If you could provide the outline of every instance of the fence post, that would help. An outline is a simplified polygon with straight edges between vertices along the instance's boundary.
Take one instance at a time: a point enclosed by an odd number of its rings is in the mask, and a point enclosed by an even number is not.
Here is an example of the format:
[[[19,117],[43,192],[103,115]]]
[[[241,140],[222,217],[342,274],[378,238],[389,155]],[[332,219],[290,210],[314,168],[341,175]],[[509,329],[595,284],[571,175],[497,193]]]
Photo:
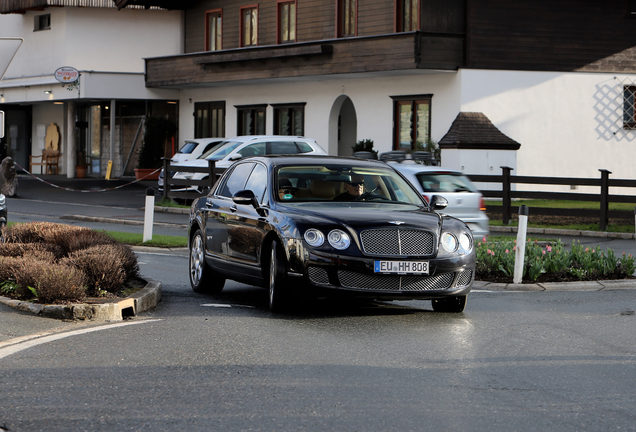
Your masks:
[[[520,284],[522,280],[524,267],[526,242],[527,224],[529,209],[526,205],[521,205],[519,208],[519,222],[518,227],[516,248],[515,257],[515,262],[513,280],[513,284]]]
[[[143,238],[144,243],[148,241],[152,240],[153,227],[154,219],[154,212],[155,196],[153,188],[147,188],[146,194],[145,207],[144,219]]]
[[[169,184],[170,176],[170,172],[169,170],[171,158],[162,158],[163,160],[163,172],[164,176],[163,181],[164,181],[163,192],[163,196],[164,200],[167,200],[169,196],[170,182]]]
[[[603,231],[607,230],[608,220],[609,194],[609,175],[611,172],[605,169],[598,169],[601,173],[600,210],[600,230]]]
[[[210,192],[216,182],[216,172],[215,161],[213,160],[208,160],[209,174],[209,186]]]
[[[504,225],[508,225],[510,221],[511,217],[511,186],[510,179],[513,168],[505,166],[501,166],[502,172],[502,221]]]

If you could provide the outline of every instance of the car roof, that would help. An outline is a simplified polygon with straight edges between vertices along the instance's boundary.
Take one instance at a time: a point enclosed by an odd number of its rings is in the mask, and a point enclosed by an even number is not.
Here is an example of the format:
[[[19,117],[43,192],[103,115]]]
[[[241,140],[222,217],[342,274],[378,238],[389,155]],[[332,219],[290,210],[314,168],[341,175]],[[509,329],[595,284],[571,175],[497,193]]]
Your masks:
[[[273,139],[283,141],[293,141],[298,140],[311,141],[315,141],[314,139],[301,136],[274,135],[273,135],[252,135],[248,136],[238,136],[224,139],[227,141],[235,141],[246,142],[259,140],[271,140]]]
[[[438,166],[433,166],[417,164],[390,163],[388,164],[397,170],[402,172],[406,172],[414,174],[419,173],[433,172],[446,173],[460,174],[464,175],[462,172],[454,169],[450,169]]]
[[[227,140],[226,138],[197,138],[195,139],[185,139],[185,143],[191,142],[200,144],[201,143],[210,143],[216,141],[221,142]]]
[[[346,166],[349,165],[362,166],[379,168],[387,168],[391,169],[391,166],[385,163],[379,161],[363,159],[352,157],[321,155],[265,155],[263,156],[257,156],[243,159],[242,161],[249,160],[260,160],[274,166],[281,166],[297,164],[313,164],[317,165],[322,164],[333,164]]]

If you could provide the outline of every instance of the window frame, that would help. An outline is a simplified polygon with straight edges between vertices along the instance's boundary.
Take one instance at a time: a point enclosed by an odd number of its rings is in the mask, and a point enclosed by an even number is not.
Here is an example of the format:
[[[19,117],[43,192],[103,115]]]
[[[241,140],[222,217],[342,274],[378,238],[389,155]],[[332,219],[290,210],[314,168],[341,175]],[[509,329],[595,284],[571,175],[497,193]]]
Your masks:
[[[205,51],[217,51],[222,50],[223,40],[223,9],[213,9],[211,10],[205,10]],[[218,23],[216,24],[220,26],[220,35],[217,42],[219,46],[215,49],[210,48],[210,25],[209,27],[210,19],[209,21],[211,15],[218,15]]]
[[[276,24],[277,31],[277,38],[276,40],[277,44],[282,44],[295,43],[297,40],[297,0],[277,0],[277,26]],[[282,7],[292,5],[293,5],[293,39],[285,40],[283,39],[282,16]],[[292,29],[292,25],[290,24],[287,30],[291,35]],[[290,13],[290,18],[292,15]]]
[[[421,28],[421,0],[395,0],[394,8],[395,10],[395,32],[397,33],[415,31],[419,31]],[[404,29],[404,22],[403,18],[404,14],[404,5],[405,1],[417,1],[417,15],[416,28],[407,30]]]
[[[259,20],[259,4],[253,4],[240,7],[239,20],[239,27],[240,31],[239,40],[239,47],[247,47],[258,46],[259,40],[258,36]],[[255,33],[255,43],[247,45],[245,39],[245,34],[244,13],[249,10],[255,12],[256,29],[252,29]]]
[[[291,136],[304,136],[305,128],[305,110],[306,102],[302,103],[273,104],[272,105],[273,109],[274,121],[273,125],[274,135]],[[301,134],[290,133],[286,135],[281,132],[280,124],[279,123],[281,111],[283,110],[294,111],[300,111],[302,119],[301,130]],[[293,125],[289,126],[291,132],[295,131],[294,116],[289,116]]]
[[[265,135],[266,131],[267,119],[266,121],[267,113],[267,108],[268,104],[255,104],[251,105],[246,105],[234,106],[237,110],[237,136],[252,135]],[[252,115],[252,124],[248,133],[243,133],[243,112],[250,111]],[[263,133],[258,133],[256,129],[256,122],[254,121],[256,117],[254,114],[262,111],[263,115]]]
[[[226,101],[203,101],[201,102],[195,102],[194,111],[194,138],[225,138]],[[200,109],[207,109],[208,113],[208,118],[206,128],[209,133],[204,135],[199,119],[198,113]],[[220,119],[217,121],[217,125],[214,125],[212,111],[214,110],[221,110],[222,114]],[[218,126],[221,129],[217,132]],[[213,134],[218,133],[218,136]]]
[[[340,38],[353,37],[357,36],[358,25],[358,0],[336,0],[336,38]],[[349,24],[353,25],[353,32],[345,34],[343,28],[344,26],[345,14],[343,10],[346,3],[350,3],[350,2],[354,3],[353,12],[353,22]]]
[[[50,13],[46,14],[34,15],[34,32],[40,31],[51,30],[51,14]],[[48,25],[46,25],[42,26],[42,18],[43,18],[46,17],[48,22]]]
[[[433,94],[422,94],[420,95],[392,96],[393,104],[393,150],[405,150],[405,148],[400,146],[400,112],[399,107],[408,103],[411,103],[411,111],[412,115],[411,120],[411,130],[410,151],[414,151],[417,138],[414,133],[418,129],[417,124],[413,125],[413,113],[418,112],[412,108],[416,105],[423,104],[428,104],[428,117],[427,119],[428,127],[426,140],[424,140],[424,145],[430,139],[431,135],[432,101]]]

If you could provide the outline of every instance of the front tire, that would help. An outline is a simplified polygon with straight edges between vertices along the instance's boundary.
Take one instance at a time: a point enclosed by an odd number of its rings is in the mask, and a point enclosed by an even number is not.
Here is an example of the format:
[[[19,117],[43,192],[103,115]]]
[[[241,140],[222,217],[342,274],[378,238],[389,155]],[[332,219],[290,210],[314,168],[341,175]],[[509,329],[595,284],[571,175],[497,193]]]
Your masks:
[[[286,272],[285,263],[284,252],[275,239],[271,244],[271,249],[269,265],[269,307],[270,311],[277,313],[285,311],[288,307]]]
[[[439,299],[432,299],[432,307],[435,312],[456,313],[460,313],[464,311],[467,301],[467,296],[455,296]]]
[[[205,259],[205,251],[202,231],[197,230],[194,235],[190,243],[189,260],[189,272],[191,287],[195,292],[213,294],[217,294],[221,292],[225,283],[225,278],[212,269],[207,263]]]

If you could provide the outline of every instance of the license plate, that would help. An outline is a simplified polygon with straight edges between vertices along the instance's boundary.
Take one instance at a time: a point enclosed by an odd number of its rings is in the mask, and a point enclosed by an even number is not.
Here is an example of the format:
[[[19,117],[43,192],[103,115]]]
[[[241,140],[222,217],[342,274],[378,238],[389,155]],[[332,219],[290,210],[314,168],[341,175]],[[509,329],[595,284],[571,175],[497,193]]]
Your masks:
[[[420,261],[375,261],[374,266],[374,273],[399,274],[429,274],[429,263]]]

